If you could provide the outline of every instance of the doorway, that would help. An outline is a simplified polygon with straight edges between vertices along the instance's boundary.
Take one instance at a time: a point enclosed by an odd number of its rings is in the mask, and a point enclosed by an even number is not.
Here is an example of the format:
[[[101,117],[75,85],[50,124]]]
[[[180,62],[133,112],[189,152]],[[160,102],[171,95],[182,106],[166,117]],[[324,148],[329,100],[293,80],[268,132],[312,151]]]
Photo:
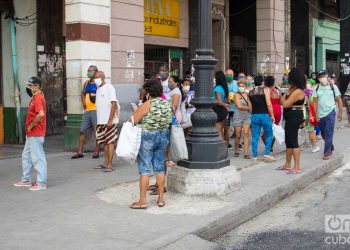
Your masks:
[[[46,98],[47,114],[47,135],[59,134],[63,133],[64,125],[64,114],[65,100],[64,96],[65,84],[64,74],[65,70],[64,55],[63,19],[63,4],[62,0],[53,0],[49,1],[43,0],[37,0],[37,52],[38,76],[44,80],[43,90]]]

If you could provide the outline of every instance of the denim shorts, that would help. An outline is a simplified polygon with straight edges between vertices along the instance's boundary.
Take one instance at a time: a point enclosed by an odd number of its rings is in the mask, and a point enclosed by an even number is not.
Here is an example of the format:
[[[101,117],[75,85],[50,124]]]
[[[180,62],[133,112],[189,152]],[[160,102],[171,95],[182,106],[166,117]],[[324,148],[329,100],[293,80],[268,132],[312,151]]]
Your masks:
[[[153,173],[157,174],[160,173],[165,173],[165,168],[164,164],[166,156],[165,151],[169,141],[169,129],[163,130],[149,131],[143,130],[142,132],[141,139],[141,143],[137,160],[139,172],[140,176],[148,176],[152,173],[151,169],[153,166]]]

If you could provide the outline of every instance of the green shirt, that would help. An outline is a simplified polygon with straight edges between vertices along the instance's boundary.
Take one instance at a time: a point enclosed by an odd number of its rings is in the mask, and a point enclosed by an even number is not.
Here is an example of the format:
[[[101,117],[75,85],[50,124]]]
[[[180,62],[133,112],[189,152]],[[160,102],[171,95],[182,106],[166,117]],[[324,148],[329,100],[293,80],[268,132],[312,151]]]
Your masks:
[[[330,114],[332,111],[336,109],[336,101],[335,101],[333,92],[330,86],[331,85],[328,85],[324,86],[320,84],[317,90],[317,86],[316,86],[313,92],[312,97],[317,97],[318,101],[318,117],[323,118]],[[341,95],[341,94],[337,86],[333,84],[334,92],[336,97]]]
[[[144,130],[150,131],[161,130],[169,128],[170,124],[172,120],[172,114],[171,107],[169,102],[160,98],[154,98],[156,99],[151,99],[150,109],[148,113],[144,116],[140,124],[140,127]]]

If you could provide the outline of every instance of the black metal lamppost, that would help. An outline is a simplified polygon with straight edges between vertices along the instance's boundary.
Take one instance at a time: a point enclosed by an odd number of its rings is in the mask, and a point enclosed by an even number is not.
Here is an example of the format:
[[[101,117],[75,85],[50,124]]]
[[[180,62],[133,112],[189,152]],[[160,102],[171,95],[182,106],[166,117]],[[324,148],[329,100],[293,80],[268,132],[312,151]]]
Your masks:
[[[217,116],[211,108],[217,102],[213,97],[213,71],[217,61],[213,56],[212,43],[212,0],[198,0],[199,26],[199,31],[198,48],[196,51],[196,57],[192,59],[192,63],[195,69],[195,97],[191,103],[196,107],[196,111],[192,114],[191,119],[193,126],[189,134],[189,138],[187,144],[189,156],[189,160],[179,161],[177,165],[192,169],[216,169],[229,166],[230,162],[228,155],[226,142],[221,139],[215,128]]]

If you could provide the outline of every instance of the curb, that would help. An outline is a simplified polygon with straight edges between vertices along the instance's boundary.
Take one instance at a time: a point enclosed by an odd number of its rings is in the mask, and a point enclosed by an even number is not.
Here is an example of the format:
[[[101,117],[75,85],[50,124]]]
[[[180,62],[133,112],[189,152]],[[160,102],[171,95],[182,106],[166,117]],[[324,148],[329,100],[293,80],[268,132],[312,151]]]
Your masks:
[[[216,219],[203,227],[193,232],[193,234],[205,240],[209,241],[237,227],[247,221],[253,218],[272,207],[280,201],[303,189],[325,175],[335,170],[350,160],[350,147],[343,152],[343,153],[332,158],[328,161],[325,161],[321,166],[307,171],[285,183],[282,184],[269,191],[252,201],[242,206],[215,218]]]

